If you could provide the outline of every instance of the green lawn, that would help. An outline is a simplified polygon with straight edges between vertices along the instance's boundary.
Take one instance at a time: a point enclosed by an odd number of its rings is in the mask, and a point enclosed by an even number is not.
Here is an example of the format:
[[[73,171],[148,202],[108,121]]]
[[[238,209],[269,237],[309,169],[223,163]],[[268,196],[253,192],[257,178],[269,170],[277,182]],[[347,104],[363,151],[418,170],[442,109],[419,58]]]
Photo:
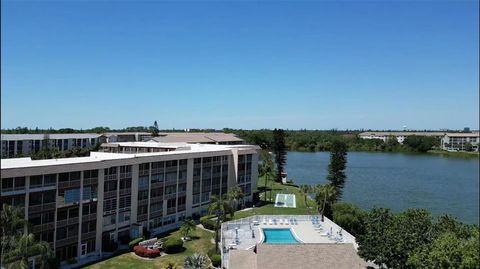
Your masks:
[[[165,268],[169,262],[175,263],[178,266],[182,266],[185,257],[189,256],[196,252],[206,255],[209,249],[214,248],[214,244],[211,241],[215,234],[198,228],[191,234],[192,240],[184,243],[185,251],[177,254],[171,254],[159,257],[152,260],[146,260],[137,257],[131,253],[126,253],[94,264],[85,268],[94,269],[102,269],[111,268],[120,269],[124,268],[127,269],[133,268],[137,269],[158,268],[158,269]],[[179,237],[181,236],[177,230],[164,238],[173,237]]]
[[[267,191],[263,192],[265,184],[265,179],[260,176],[257,188],[261,191],[260,200],[262,201],[262,205],[260,207],[256,207],[254,210],[242,211],[235,212],[234,219],[238,219],[254,215],[299,215],[314,214],[316,210],[315,202],[307,198],[307,206],[305,203],[305,195],[302,194],[297,186],[292,185],[288,184],[284,184],[273,182],[273,186],[270,179],[267,186]],[[296,208],[286,208],[274,207],[275,198],[277,193],[291,193],[296,195]],[[269,200],[270,196],[270,186],[272,189],[272,195],[271,193],[272,200]],[[267,199],[268,200],[264,199],[266,194]]]

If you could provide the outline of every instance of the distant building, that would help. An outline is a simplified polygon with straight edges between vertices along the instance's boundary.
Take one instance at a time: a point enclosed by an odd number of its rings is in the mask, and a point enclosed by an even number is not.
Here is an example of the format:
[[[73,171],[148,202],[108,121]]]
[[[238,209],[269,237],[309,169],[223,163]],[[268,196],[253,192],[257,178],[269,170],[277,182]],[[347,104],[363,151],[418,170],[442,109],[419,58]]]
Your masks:
[[[211,133],[197,133],[193,132],[179,133],[174,132],[170,133],[159,133],[159,136],[152,138],[153,141],[165,143],[176,143],[181,142],[188,143],[211,144],[228,145],[245,144],[245,141],[234,134],[230,133],[213,132]]]
[[[445,132],[398,132],[392,131],[394,132],[364,132],[359,134],[359,137],[363,139],[379,139],[384,141],[385,142],[389,139],[393,137],[397,139],[397,141],[402,145],[406,137],[411,136],[428,136],[435,137],[440,139],[441,138],[445,135]]]
[[[147,141],[151,139],[153,135],[149,132],[109,132],[102,134],[106,137],[106,141],[107,143],[120,142],[130,142]]]
[[[441,145],[442,149],[452,151],[466,151],[468,145],[471,145],[471,151],[479,151],[480,136],[478,131],[472,133],[447,133],[442,137],[441,141]]]
[[[39,151],[42,147],[47,146],[50,148],[56,149],[61,151],[76,148],[83,148],[96,146],[97,144],[102,142],[102,135],[89,133],[74,133],[70,134],[1,134],[1,159],[17,157],[28,156],[30,155],[30,153]]]

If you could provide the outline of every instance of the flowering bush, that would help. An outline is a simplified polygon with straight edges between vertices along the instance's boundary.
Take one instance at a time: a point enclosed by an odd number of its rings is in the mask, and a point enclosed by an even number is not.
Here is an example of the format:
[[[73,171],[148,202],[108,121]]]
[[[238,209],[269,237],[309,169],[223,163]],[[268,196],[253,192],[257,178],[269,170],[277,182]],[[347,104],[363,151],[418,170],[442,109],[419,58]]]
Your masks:
[[[134,247],[134,251],[136,255],[143,257],[154,258],[160,255],[160,249],[156,248],[157,249],[149,249],[139,245],[138,245]]]

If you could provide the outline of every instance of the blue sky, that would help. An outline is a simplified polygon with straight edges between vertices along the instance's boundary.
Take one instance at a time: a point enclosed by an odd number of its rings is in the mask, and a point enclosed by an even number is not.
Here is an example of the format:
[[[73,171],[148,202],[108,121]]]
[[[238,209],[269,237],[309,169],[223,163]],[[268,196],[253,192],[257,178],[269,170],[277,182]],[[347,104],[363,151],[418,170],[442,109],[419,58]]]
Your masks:
[[[2,1],[1,119],[3,129],[21,126],[45,128],[109,126],[113,128],[148,125],[157,120],[161,128],[287,128],[328,129],[332,128],[399,129],[404,125],[414,129],[460,128],[467,126],[479,128],[479,54],[478,3],[474,1],[317,1],[262,1],[175,2],[103,1]]]

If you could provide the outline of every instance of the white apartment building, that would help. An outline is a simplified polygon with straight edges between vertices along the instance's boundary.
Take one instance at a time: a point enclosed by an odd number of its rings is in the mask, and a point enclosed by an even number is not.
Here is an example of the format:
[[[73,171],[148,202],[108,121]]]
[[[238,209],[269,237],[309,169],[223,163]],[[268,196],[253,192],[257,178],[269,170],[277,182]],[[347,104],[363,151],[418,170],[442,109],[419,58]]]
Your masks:
[[[85,148],[94,146],[102,142],[102,135],[98,134],[84,133],[75,133],[71,134],[1,134],[1,159],[22,156],[27,156],[32,152],[36,152],[40,150],[46,141],[48,141],[48,147],[57,149],[61,151],[76,148]]]
[[[406,137],[411,136],[430,136],[438,138],[442,138],[445,134],[445,132],[364,132],[359,134],[359,137],[363,139],[379,139],[384,141],[385,142],[389,139],[393,137],[397,139],[397,141],[402,145]]]
[[[144,230],[150,231],[153,235],[179,227],[183,220],[188,217],[198,217],[207,213],[210,196],[225,194],[231,187],[238,186],[244,191],[246,201],[252,201],[252,191],[258,182],[258,147],[250,145],[210,145],[199,144],[163,145],[169,151],[132,153],[91,152],[90,157],[38,160],[27,158],[16,158],[1,160],[1,203],[22,207],[26,218],[31,224],[31,231],[38,239],[49,242],[59,259],[64,262],[72,259],[81,260],[87,257],[101,258],[101,253],[109,251],[116,243],[140,236]],[[131,148],[144,148],[144,144],[130,143]],[[152,149],[162,148],[157,143],[152,143]]]
[[[469,143],[472,147],[472,151],[479,151],[480,136],[480,132],[474,132],[472,133],[447,133],[442,137],[441,142],[442,149],[452,151],[467,151],[467,146]]]

